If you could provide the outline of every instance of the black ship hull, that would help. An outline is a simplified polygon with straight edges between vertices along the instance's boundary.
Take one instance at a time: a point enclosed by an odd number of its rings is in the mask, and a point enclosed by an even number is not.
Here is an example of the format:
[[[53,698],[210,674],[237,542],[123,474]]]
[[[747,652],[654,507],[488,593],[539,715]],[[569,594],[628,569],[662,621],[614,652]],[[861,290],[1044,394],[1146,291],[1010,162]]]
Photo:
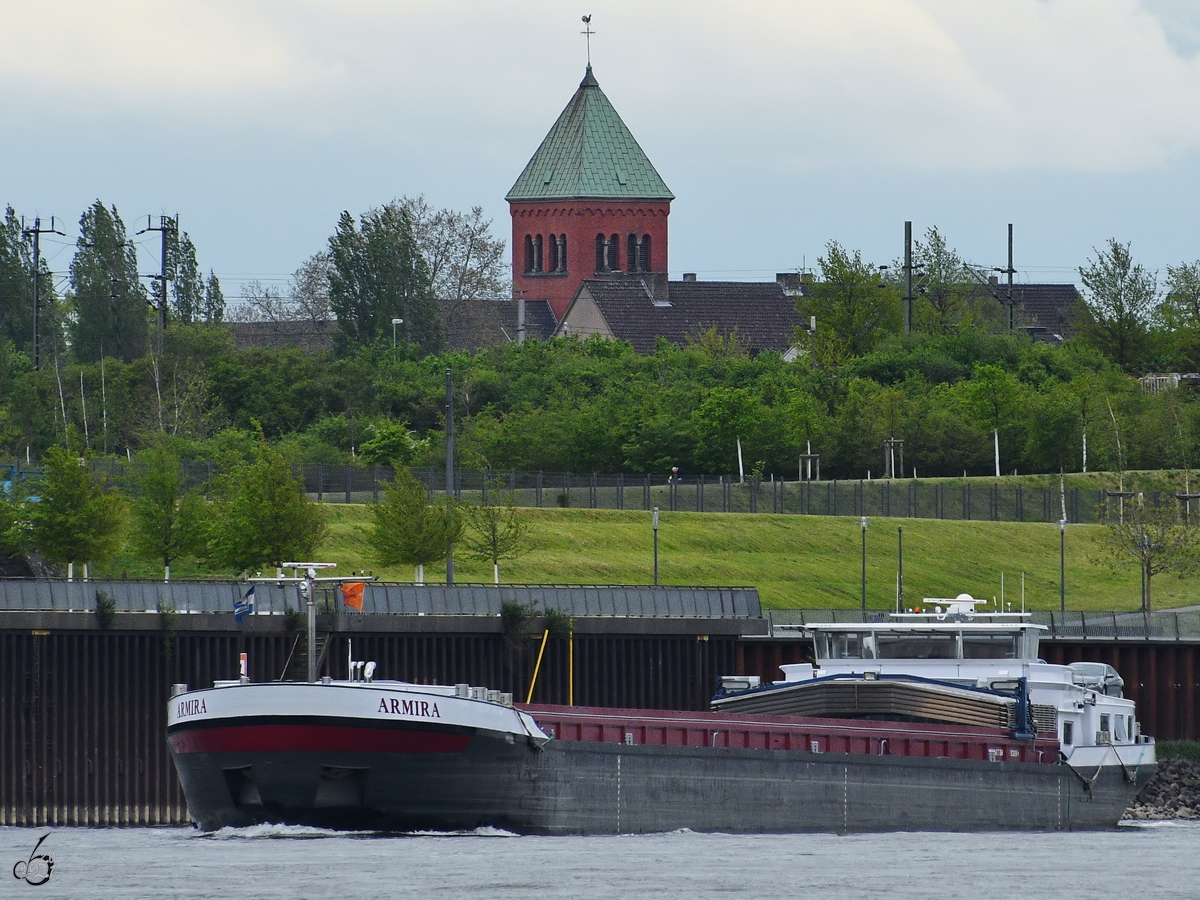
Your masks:
[[[355,741],[324,741],[321,749],[240,746],[206,750],[172,734],[172,751],[193,818],[203,830],[272,822],[344,829],[457,831],[488,827],[533,834],[607,834],[691,830],[729,832],[804,832],[1078,830],[1113,827],[1156,767],[1146,766],[1132,772],[1116,765],[1083,774],[1061,764],[692,746],[636,745],[559,740],[544,745],[498,733],[431,732],[424,728],[421,737],[405,736],[403,749],[354,749]],[[340,728],[331,721],[317,728]]]

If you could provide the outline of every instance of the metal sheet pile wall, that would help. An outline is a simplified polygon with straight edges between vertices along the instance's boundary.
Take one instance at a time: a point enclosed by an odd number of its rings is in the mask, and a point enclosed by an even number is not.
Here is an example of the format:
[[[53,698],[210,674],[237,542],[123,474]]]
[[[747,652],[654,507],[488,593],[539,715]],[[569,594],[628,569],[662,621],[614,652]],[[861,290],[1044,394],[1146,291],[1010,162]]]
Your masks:
[[[207,686],[215,680],[237,678],[240,652],[247,653],[251,679],[268,682],[282,676],[290,655],[304,653],[296,634],[89,631],[32,633],[26,630],[0,632],[0,825],[146,825],[186,823],[186,808],[165,743],[166,703],[173,683]],[[736,636],[665,635],[576,637],[574,691],[576,703],[705,710],[717,676],[732,670]],[[423,683],[469,683],[526,696],[540,637],[450,633],[355,634],[355,658],[378,660],[380,676]],[[568,640],[550,638],[533,697],[543,703],[567,703],[570,688]],[[346,635],[337,635],[321,672],[346,678]]]

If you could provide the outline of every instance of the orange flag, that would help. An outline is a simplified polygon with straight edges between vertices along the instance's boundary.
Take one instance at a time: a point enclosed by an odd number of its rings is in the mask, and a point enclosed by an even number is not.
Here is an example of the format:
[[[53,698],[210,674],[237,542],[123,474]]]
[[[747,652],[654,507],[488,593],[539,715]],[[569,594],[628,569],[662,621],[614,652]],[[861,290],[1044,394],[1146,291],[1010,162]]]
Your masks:
[[[365,583],[361,582],[351,582],[349,583],[344,583],[339,589],[342,595],[345,606],[353,608],[361,613],[365,588]]]

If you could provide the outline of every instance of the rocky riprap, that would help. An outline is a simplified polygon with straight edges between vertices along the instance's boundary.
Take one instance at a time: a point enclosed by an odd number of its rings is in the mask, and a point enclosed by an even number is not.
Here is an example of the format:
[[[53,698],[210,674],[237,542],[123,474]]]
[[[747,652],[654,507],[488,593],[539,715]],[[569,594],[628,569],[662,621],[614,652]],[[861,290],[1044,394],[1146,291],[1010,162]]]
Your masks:
[[[1179,759],[1160,760],[1158,774],[1138,794],[1133,805],[1124,814],[1124,819],[1200,819],[1200,763]]]

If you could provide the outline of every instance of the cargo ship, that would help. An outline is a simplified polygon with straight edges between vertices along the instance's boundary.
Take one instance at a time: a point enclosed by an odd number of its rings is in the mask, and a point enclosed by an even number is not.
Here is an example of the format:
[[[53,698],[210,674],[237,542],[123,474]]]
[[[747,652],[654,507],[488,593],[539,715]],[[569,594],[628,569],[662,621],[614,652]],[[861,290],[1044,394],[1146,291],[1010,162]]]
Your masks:
[[[1118,674],[1103,664],[1049,665],[1037,659],[1039,625],[978,615],[971,597],[926,602],[932,612],[870,624],[806,625],[803,637],[813,641],[812,662],[784,667],[781,681],[765,685],[740,675],[723,678],[710,711],[633,710],[514,704],[508,694],[464,684],[439,686],[377,680],[373,663],[350,662],[348,681],[251,683],[244,678],[196,690],[177,684],[168,709],[168,742],[194,822],[203,829],[275,823],[386,831],[462,831],[488,826],[523,834],[605,834],[671,831],[798,832],[1069,830],[1112,828],[1156,768],[1154,740],[1140,733],[1133,702],[1123,697]]]

